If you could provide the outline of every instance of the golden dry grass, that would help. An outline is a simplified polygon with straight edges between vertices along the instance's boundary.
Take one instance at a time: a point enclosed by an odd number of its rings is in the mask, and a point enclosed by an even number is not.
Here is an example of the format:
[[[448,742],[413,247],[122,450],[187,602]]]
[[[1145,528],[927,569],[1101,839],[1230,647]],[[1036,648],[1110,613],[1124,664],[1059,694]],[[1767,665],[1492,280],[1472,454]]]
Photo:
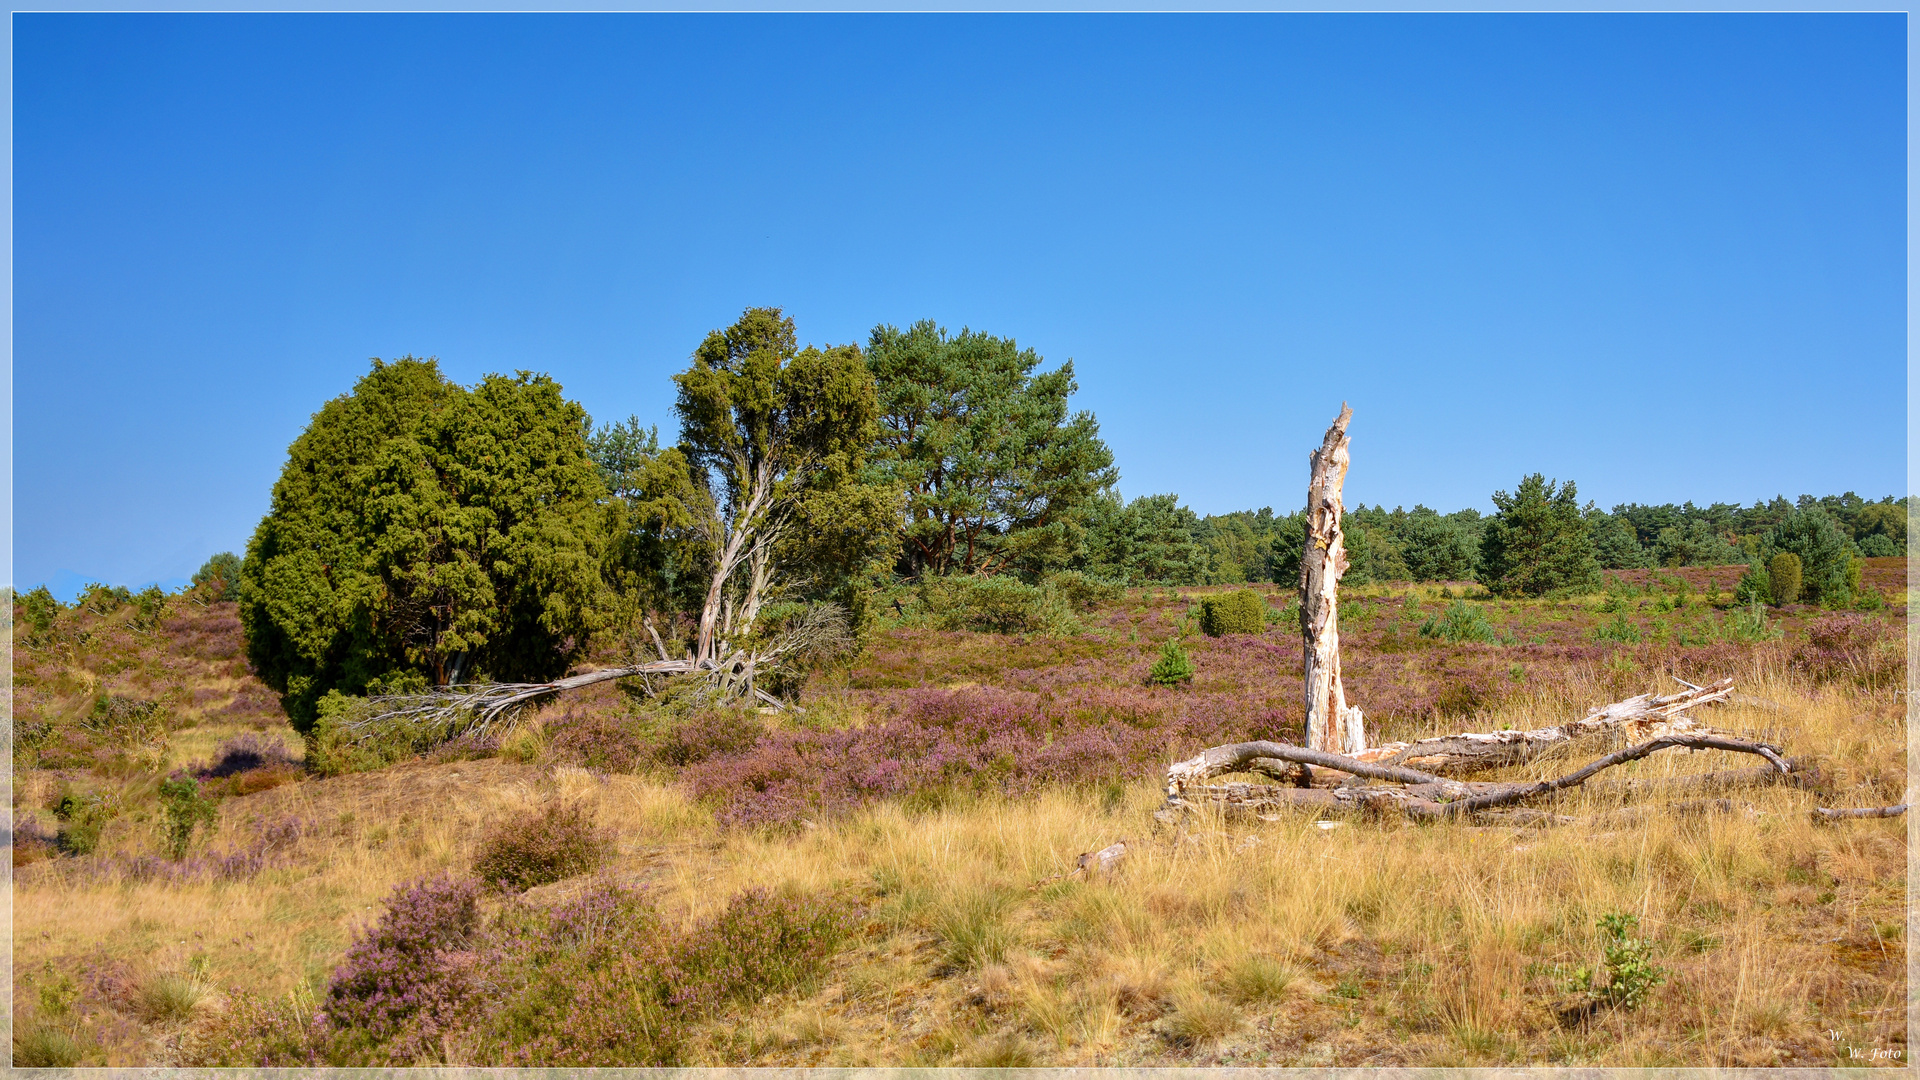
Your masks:
[[[1062,789],[1027,800],[986,799],[918,813],[889,802],[798,832],[724,831],[670,783],[526,761],[465,761],[301,783],[226,802],[214,847],[239,845],[265,824],[292,816],[312,825],[288,863],[245,880],[177,885],[86,876],[82,859],[24,867],[15,890],[16,1003],[32,1029],[36,982],[52,972],[92,972],[81,1006],[93,1059],[113,1064],[163,1064],[182,1017],[128,1028],[101,973],[124,972],[129,987],[160,972],[207,971],[214,985],[272,994],[313,993],[397,883],[469,865],[475,840],[494,822],[554,798],[587,804],[619,840],[607,877],[649,885],[671,927],[689,927],[753,885],[851,892],[867,906],[867,931],[820,982],[711,1024],[694,1048],[702,1064],[1772,1065],[1900,1063],[1847,1058],[1847,1048],[1905,1050],[1905,821],[1813,825],[1807,811],[1817,801],[1859,805],[1902,801],[1905,725],[1891,700],[1760,674],[1740,688],[1785,710],[1733,707],[1713,715],[1719,727],[1775,731],[1794,753],[1816,753],[1834,763],[1831,795],[1779,787],[1730,793],[1736,812],[1687,817],[1652,808],[1635,820],[1608,815],[1618,797],[1574,793],[1555,808],[1580,822],[1551,829],[1414,825],[1391,821],[1195,821],[1177,831],[1152,832],[1157,784],[1143,777],[1117,803]],[[1597,916],[1633,913],[1669,977],[1643,1009],[1563,1021],[1572,970],[1598,961]],[[1638,777],[1748,766],[1721,754],[1668,753],[1618,771]],[[1130,839],[1120,870],[1100,880],[1062,878],[1076,854]],[[104,856],[155,851],[156,822],[117,821]],[[1570,700],[1517,701],[1487,721],[1520,723],[1578,710]],[[578,879],[535,890],[535,899],[579,889]],[[1527,770],[1557,774],[1566,761]]]

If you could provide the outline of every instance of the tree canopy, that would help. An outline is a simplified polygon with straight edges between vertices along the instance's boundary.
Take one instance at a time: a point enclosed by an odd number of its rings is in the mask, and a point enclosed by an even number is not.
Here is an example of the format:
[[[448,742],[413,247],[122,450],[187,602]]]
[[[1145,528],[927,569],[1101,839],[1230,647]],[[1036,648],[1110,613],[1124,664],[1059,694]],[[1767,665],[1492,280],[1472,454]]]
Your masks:
[[[877,384],[880,407],[878,461],[888,477],[906,492],[900,569],[907,574],[996,573],[1014,569],[1034,575],[1068,563],[1081,548],[1087,503],[1117,480],[1111,452],[1098,436],[1098,426],[1091,412],[1069,413],[1067,400],[1076,388],[1071,360],[1050,372],[1035,374],[1042,358],[1012,341],[965,329],[953,336],[930,321],[920,321],[904,332],[888,324],[875,328],[870,337],[867,358]]]
[[[302,731],[312,724],[318,699],[330,690],[356,693],[485,678],[516,680],[548,678],[563,672],[595,623],[601,479],[587,451],[585,412],[545,375],[488,376],[469,390],[445,380],[434,360],[377,361],[350,393],[327,403],[295,442],[242,562],[241,614],[250,658]]]
[[[1554,484],[1537,473],[1525,477],[1514,492],[1496,491],[1492,497],[1498,512],[1486,525],[1481,548],[1481,579],[1496,596],[1538,596],[1554,590],[1585,588],[1597,583],[1599,575],[1588,525],[1577,502],[1575,483]]]

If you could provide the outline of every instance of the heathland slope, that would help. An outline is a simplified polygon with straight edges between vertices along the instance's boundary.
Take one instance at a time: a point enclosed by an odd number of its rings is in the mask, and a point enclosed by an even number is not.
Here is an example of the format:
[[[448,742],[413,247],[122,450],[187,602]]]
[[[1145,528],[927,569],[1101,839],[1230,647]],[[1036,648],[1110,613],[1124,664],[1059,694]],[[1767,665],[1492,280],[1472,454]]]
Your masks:
[[[1904,782],[1904,561],[1876,558],[1866,574],[1879,611],[1733,608],[1734,567],[1620,573],[1605,594],[1554,601],[1489,601],[1462,585],[1356,587],[1343,596],[1348,686],[1376,739],[1552,722],[1633,693],[1732,674],[1745,694],[1711,722],[1765,735],[1823,763],[1817,786],[1743,790],[1691,817],[1654,800],[1639,817],[1608,815],[1621,796],[1581,792],[1557,807],[1577,823],[1546,830],[1295,819],[1150,831],[1160,769],[1210,743],[1249,738],[1299,739],[1299,637],[1277,592],[1265,633],[1209,639],[1192,630],[1197,590],[1135,590],[1083,617],[1083,634],[1018,636],[942,629],[907,595],[852,667],[816,674],[792,714],[706,709],[605,686],[547,707],[500,743],[457,744],[375,771],[320,778],[309,771],[272,695],[247,673],[231,604],[175,596],[155,611],[105,598],[24,630],[16,646],[16,1061],[129,1064],[684,1063],[789,1064],[1891,1064],[1904,1046],[1904,826],[1896,820],[1814,826],[1810,806],[1899,803]],[[1644,1003],[1588,1005],[1579,970],[1645,974]],[[1195,674],[1188,685],[1150,686],[1145,675],[1168,638],[1183,633]],[[1104,878],[1066,877],[1076,854],[1131,839],[1120,870]],[[1723,755],[1675,754],[1631,766],[1633,776],[1705,772]],[[1597,925],[1609,914],[1635,919],[1627,950]],[[168,795],[167,776],[197,778],[196,794]],[[212,801],[213,824],[194,828],[195,806]],[[1554,760],[1515,775],[1564,772]]]

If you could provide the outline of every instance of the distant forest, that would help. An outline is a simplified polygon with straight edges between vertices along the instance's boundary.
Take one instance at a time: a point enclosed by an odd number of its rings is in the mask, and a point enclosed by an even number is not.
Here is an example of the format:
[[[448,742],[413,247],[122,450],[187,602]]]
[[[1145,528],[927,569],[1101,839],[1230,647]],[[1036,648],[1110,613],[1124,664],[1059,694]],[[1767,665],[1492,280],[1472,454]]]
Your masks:
[[[1302,511],[1277,515],[1272,508],[1202,516],[1178,504],[1176,495],[1145,496],[1124,505],[1110,491],[1089,519],[1085,570],[1138,583],[1209,584],[1294,580],[1305,526]],[[1906,551],[1906,497],[1869,501],[1849,491],[1839,496],[1776,498],[1747,507],[1736,504],[1621,504],[1609,512],[1590,506],[1583,511],[1595,558],[1603,570],[1747,563],[1765,554],[1765,537],[1798,512],[1823,511],[1866,557],[1901,555]],[[1361,505],[1348,509],[1345,522],[1351,567],[1344,582],[1477,580],[1487,517],[1472,508],[1443,514],[1418,504],[1412,510]]]

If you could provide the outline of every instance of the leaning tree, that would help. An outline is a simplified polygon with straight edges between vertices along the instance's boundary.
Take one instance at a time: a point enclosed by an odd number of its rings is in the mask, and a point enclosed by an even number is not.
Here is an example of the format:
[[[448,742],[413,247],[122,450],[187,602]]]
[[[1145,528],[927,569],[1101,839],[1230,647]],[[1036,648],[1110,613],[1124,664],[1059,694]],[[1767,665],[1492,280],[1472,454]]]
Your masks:
[[[448,686],[383,696],[378,708],[351,725],[365,738],[404,725],[424,739],[484,732],[513,719],[522,707],[574,688],[625,677],[691,676],[717,699],[784,705],[763,683],[768,675],[848,644],[848,584],[890,544],[899,508],[898,488],[870,474],[866,460],[878,413],[875,386],[857,345],[799,348],[792,320],[773,308],[756,308],[704,339],[687,370],[676,375],[679,445],[662,451],[637,428],[595,436],[614,497],[630,505],[621,519],[630,534],[614,544],[614,554],[674,549],[679,565],[701,581],[689,639],[676,656],[649,617],[641,617],[654,649],[653,658],[547,681]],[[634,609],[675,592],[645,578],[663,562],[645,555],[623,565],[611,584],[630,593]]]

